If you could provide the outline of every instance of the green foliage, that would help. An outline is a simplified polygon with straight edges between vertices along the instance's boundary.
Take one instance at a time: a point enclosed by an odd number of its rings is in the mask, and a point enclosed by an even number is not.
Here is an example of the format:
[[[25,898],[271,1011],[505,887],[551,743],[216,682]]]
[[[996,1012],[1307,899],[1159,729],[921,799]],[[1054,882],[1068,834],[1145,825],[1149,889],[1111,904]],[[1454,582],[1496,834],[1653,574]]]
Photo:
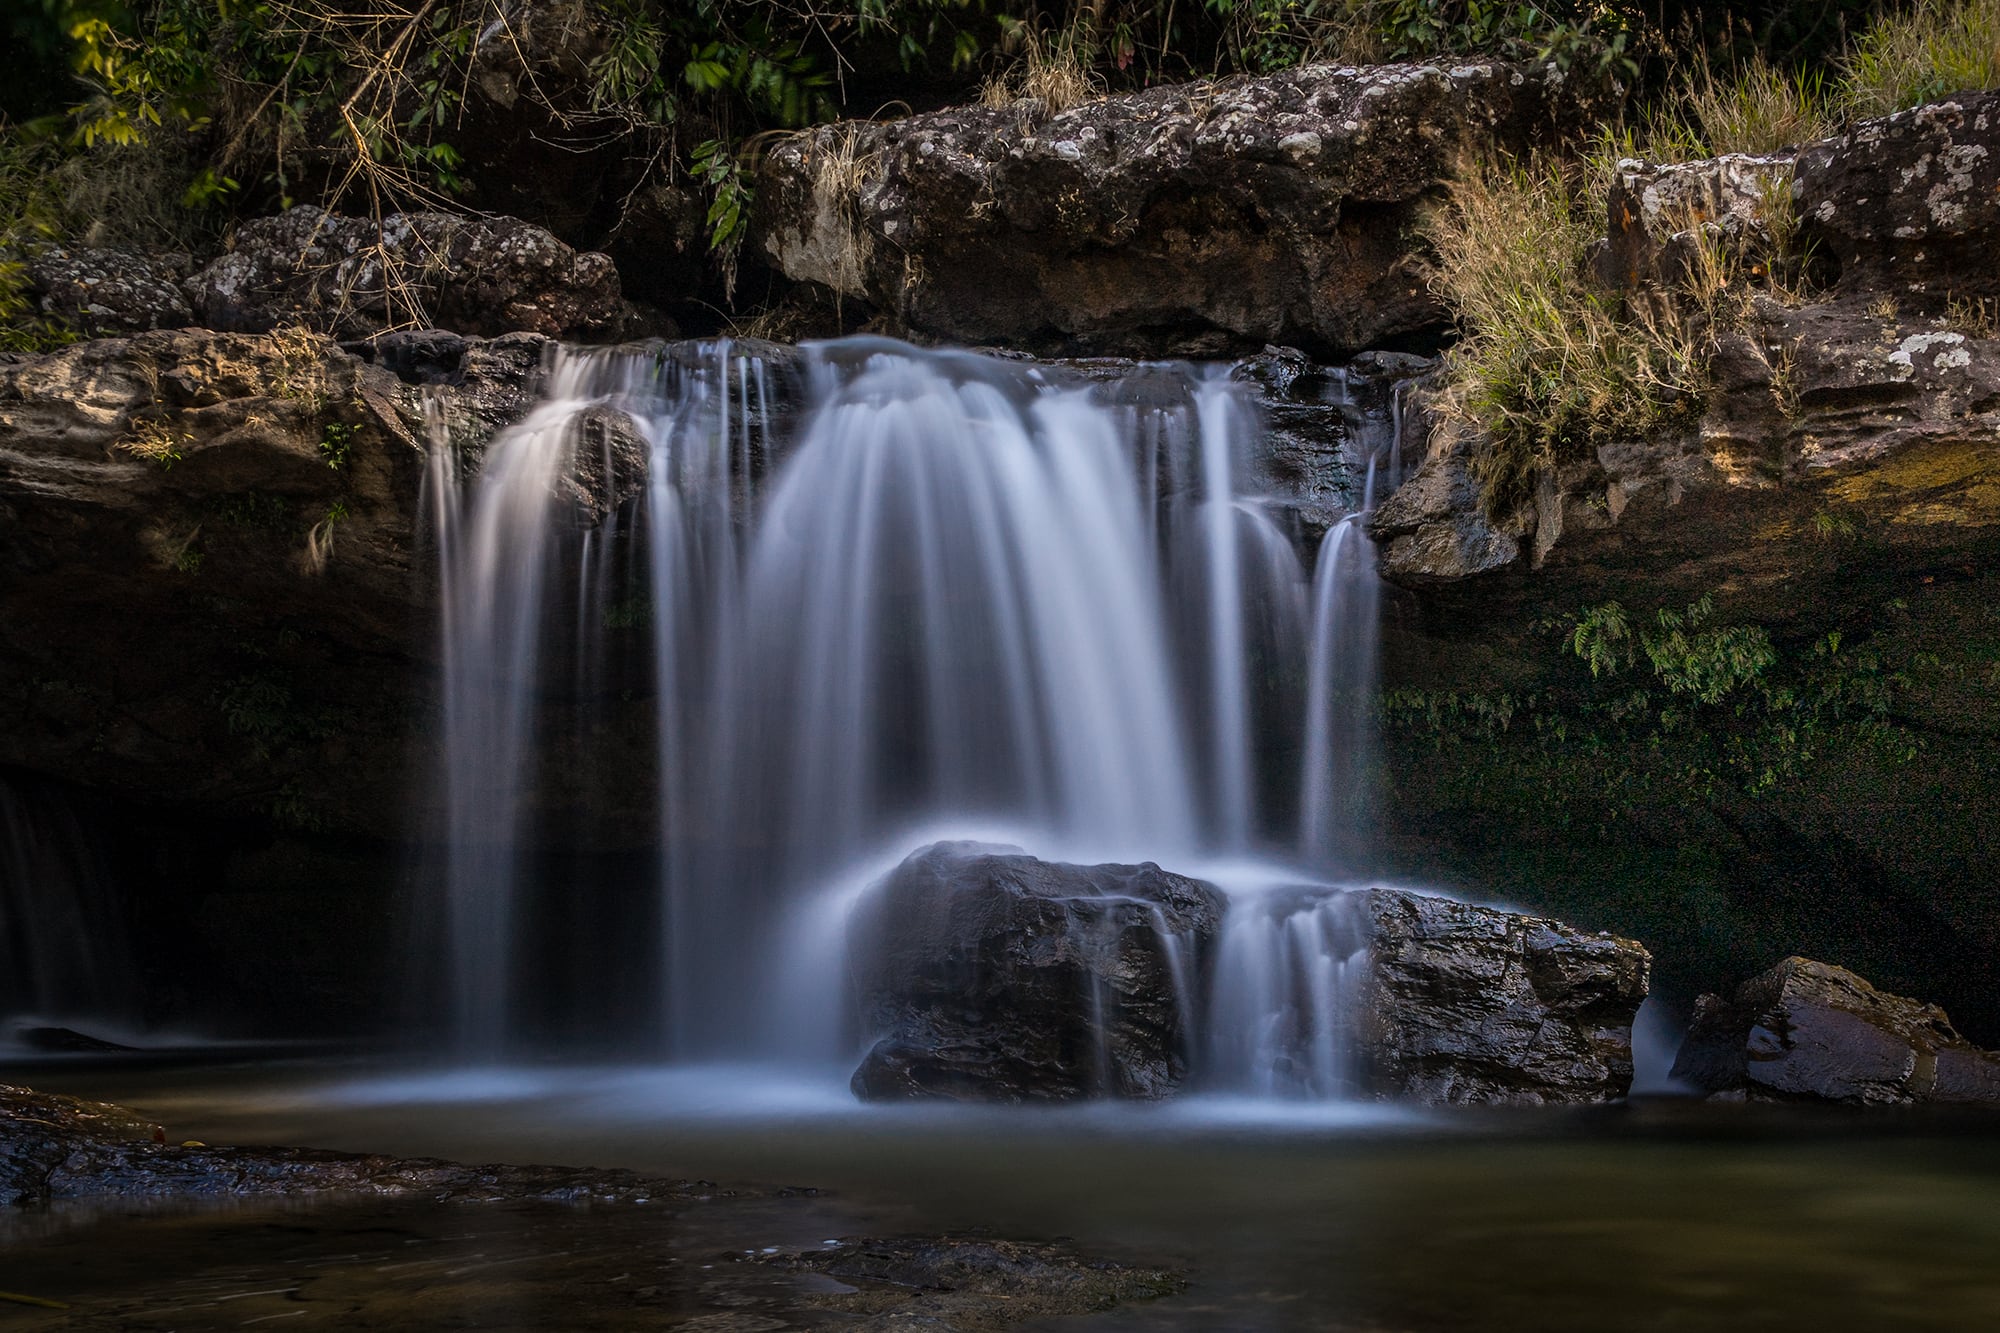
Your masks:
[[[285,497],[256,491],[250,491],[219,498],[208,507],[210,515],[226,525],[237,528],[281,532],[291,529],[293,517],[290,505]]]
[[[1689,695],[1704,704],[1717,704],[1738,688],[1753,683],[1776,659],[1767,633],[1757,626],[1710,627],[1715,605],[1709,594],[1682,610],[1659,608],[1652,625],[1634,624],[1621,604],[1614,601],[1589,609],[1570,631],[1570,650],[1589,665],[1593,677],[1616,675],[1643,657],[1672,694]]]
[[[651,599],[647,595],[635,593],[613,602],[605,608],[603,619],[604,627],[609,630],[624,631],[648,628],[651,623]]]
[[[692,167],[695,177],[709,189],[711,201],[706,217],[711,249],[720,259],[724,271],[726,287],[733,291],[737,257],[747,230],[749,210],[754,196],[739,160],[729,144],[719,139],[704,141],[695,148]]]
[[[323,427],[318,449],[327,466],[336,471],[342,471],[348,466],[357,429],[352,425],[338,422],[329,422]]]
[[[1562,630],[1563,651],[1589,667],[1588,682],[1580,685],[1554,672],[1547,687],[1503,692],[1398,690],[1382,696],[1383,717],[1391,742],[1423,741],[1435,749],[1484,746],[1487,756],[1475,764],[1507,771],[1481,780],[1527,806],[1563,792],[1586,792],[1607,822],[1633,810],[1762,795],[1800,777],[1829,753],[1863,750],[1892,765],[1911,762],[1921,750],[1920,736],[1897,717],[1896,705],[1913,687],[1917,670],[1950,677],[1953,665],[1921,653],[1898,664],[1834,631],[1785,652],[1760,625],[1718,623],[1714,600],[1706,596],[1691,605],[1636,615],[1614,600],[1589,608]],[[1982,664],[1958,663],[1963,677]]]
[[[1521,4],[1502,0],[1379,0],[1365,7],[1390,58],[1402,58],[1447,53],[1488,52],[1516,57],[1552,60],[1565,67],[1589,67],[1630,77],[1639,71],[1633,55],[1633,36],[1643,20],[1614,3]]]
[[[327,740],[339,734],[342,719],[333,713],[304,706],[281,670],[268,665],[227,680],[215,698],[228,734],[243,741],[254,759],[267,763],[309,743]]]
[[[49,174],[59,160],[56,143],[47,126],[38,124],[0,136],[0,352],[39,353],[75,340],[77,335],[62,321],[43,316],[31,298],[27,258],[58,235],[60,228],[60,210],[49,184]]]

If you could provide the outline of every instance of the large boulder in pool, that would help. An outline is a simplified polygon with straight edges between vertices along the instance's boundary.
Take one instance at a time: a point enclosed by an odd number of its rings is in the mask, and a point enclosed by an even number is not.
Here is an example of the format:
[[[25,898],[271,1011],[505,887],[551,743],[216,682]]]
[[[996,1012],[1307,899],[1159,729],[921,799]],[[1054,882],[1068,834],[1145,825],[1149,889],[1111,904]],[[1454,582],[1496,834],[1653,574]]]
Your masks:
[[[852,928],[862,1015],[870,1030],[883,1033],[852,1077],[852,1088],[864,1100],[939,1099],[995,1102],[1061,1102],[1096,1096],[1154,1099],[1175,1091],[1189,1074],[1198,970],[1221,924],[1225,898],[1213,886],[1162,870],[1156,864],[1080,866],[1046,862],[1012,849],[972,843],[937,843],[914,852],[874,892]]]
[[[1941,1008],[1881,991],[1846,969],[1795,956],[1741,985],[1732,998],[1703,995],[1671,1073],[1720,1099],[1882,1105],[1949,1103],[2000,1106],[2000,1055],[1978,1049],[1960,1035]]]
[[[1595,1103],[1623,1097],[1632,1083],[1631,1025],[1647,989],[1651,958],[1640,944],[1538,918],[1401,890],[1299,888],[1230,903],[1217,887],[1147,865],[1064,865],[977,843],[941,843],[916,851],[874,890],[852,929],[863,1023],[880,1037],[852,1077],[861,1098],[1016,1102],[1165,1097],[1201,1076],[1228,1086],[1350,1087],[1359,1095],[1432,1104]],[[1322,961],[1294,956],[1312,940],[1343,979],[1332,996]]]
[[[1550,920],[1439,897],[1379,888],[1364,891],[1365,912],[1374,932],[1357,1005],[1359,1074],[1364,1087],[1376,1096],[1436,1105],[1594,1103],[1623,1098],[1633,1081],[1631,1026],[1648,990],[1651,956],[1640,943]]]

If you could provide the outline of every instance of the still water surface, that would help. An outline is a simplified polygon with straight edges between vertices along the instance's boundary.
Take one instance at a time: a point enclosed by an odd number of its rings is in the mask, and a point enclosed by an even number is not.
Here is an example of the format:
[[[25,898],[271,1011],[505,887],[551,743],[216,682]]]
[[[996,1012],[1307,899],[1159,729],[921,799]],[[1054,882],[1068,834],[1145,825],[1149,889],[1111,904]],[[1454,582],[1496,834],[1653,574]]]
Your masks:
[[[532,1068],[459,1073],[291,1063],[170,1069],[64,1064],[0,1071],[0,1079],[128,1103],[165,1122],[173,1139],[304,1144],[357,1151],[609,1167],[714,1180],[819,1186],[822,1195],[642,1210],[382,1204],[182,1211],[79,1210],[0,1221],[0,1288],[70,1301],[65,1314],[0,1306],[0,1321],[31,1327],[211,1328],[271,1322],[352,1327],[613,1327],[693,1320],[692,1328],[858,1327],[800,1307],[797,1288],[709,1276],[719,1254],[847,1236],[964,1231],[1037,1239],[1068,1237],[1089,1254],[1187,1269],[1186,1294],[1046,1327],[1423,1331],[2000,1329],[2000,1121],[1768,1112],[1663,1101],[1585,1111],[1449,1114],[1201,1100],[1166,1107],[1023,1111],[858,1107],[838,1077],[749,1069]]]

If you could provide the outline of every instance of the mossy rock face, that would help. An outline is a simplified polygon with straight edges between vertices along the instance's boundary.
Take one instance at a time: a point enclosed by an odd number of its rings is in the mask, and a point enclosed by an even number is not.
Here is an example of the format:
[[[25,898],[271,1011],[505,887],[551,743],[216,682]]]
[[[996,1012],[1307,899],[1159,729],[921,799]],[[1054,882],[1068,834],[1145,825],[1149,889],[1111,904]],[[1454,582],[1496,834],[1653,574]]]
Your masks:
[[[1993,951],[2000,946],[2000,854],[1983,813],[2000,805],[2000,559],[1902,568],[1849,541],[1839,557],[1822,556],[1828,542],[1803,537],[1812,555],[1835,564],[1783,586],[1786,599],[1719,596],[1718,618],[1766,627],[1777,658],[1764,681],[1784,706],[1753,690],[1711,706],[1690,706],[1640,668],[1595,680],[1566,637],[1588,607],[1614,590],[1637,615],[1678,601],[1684,590],[1623,579],[1616,586],[1550,578],[1539,602],[1518,584],[1483,609],[1460,584],[1449,612],[1411,593],[1390,621],[1385,678],[1392,692],[1384,756],[1386,853],[1401,873],[1464,887],[1645,941],[1656,957],[1656,991],[1683,1016],[1701,991],[1727,992],[1775,958],[1796,953],[1838,961],[1899,992],[1938,999],[1976,1041],[2000,1041],[2000,1007],[1990,989]]]

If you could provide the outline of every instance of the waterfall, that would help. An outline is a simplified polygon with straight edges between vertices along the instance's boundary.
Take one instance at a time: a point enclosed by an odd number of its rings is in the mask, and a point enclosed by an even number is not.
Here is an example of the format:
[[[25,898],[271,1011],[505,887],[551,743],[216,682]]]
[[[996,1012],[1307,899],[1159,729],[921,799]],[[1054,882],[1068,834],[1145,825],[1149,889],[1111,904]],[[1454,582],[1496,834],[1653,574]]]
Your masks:
[[[1001,829],[1045,854],[1167,863],[1257,855],[1292,863],[1294,884],[1357,859],[1374,647],[1373,555],[1358,516],[1332,524],[1309,571],[1294,532],[1255,482],[1261,423],[1243,384],[1194,366],[1064,367],[852,338],[795,350],[748,344],[555,354],[538,407],[469,460],[437,432],[429,484],[440,558],[443,751],[439,779],[450,1010],[460,1051],[487,1058],[531,1043],[545,935],[582,896],[614,893],[582,877],[557,885],[535,866],[550,818],[586,782],[651,791],[654,910],[620,916],[619,948],[652,939],[639,981],[608,965],[596,984],[649,986],[664,1049],[676,1056],[818,1050],[836,1039],[840,934],[825,904],[865,893],[864,867],[900,857],[932,830]],[[1332,906],[1263,904],[1231,925],[1214,987],[1236,1035],[1209,1041],[1209,1056],[1241,1086],[1327,1097],[1340,1088],[1341,969],[1357,946]],[[647,700],[652,773],[598,773],[579,718],[613,687]],[[1393,442],[1368,436],[1351,467],[1401,465]],[[1176,963],[1183,1004],[1198,1005],[1196,977]]]
[[[135,1017],[138,999],[124,918],[93,840],[64,799],[0,777],[0,1017],[21,1017],[54,1024],[128,1023]]]

